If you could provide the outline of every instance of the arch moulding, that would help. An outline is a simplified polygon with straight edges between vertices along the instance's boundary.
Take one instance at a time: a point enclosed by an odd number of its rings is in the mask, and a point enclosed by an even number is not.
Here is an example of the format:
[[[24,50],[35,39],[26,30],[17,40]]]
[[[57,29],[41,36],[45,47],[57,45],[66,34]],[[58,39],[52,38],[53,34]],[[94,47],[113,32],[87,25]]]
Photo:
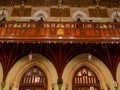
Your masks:
[[[116,77],[118,84],[118,90],[120,90],[120,62],[118,65]]]
[[[6,80],[7,84],[7,87],[6,85],[5,90],[9,90],[8,89],[11,84],[13,84],[12,90],[14,90],[14,89],[19,87],[20,81],[23,75],[27,70],[33,66],[37,66],[41,68],[43,70],[47,77],[48,83],[48,90],[51,90],[52,89],[52,85],[58,82],[57,81],[58,76],[55,69],[53,65],[48,59],[41,55],[37,54],[32,54],[33,58],[34,59],[30,60],[29,61],[28,56],[26,56],[21,59],[13,66],[8,75]]]
[[[46,20],[48,19],[48,15],[46,11],[40,9],[40,10],[37,11],[31,16],[35,18],[36,17],[40,14],[43,14],[45,18],[43,19]]]
[[[0,73],[1,71],[0,78],[0,83],[2,83],[3,75],[3,69],[1,63],[0,64]],[[1,90],[1,86],[0,85],[0,90]]]
[[[88,58],[88,54],[82,54],[80,55],[79,55],[73,58],[68,64],[65,69],[63,73],[63,76],[62,77],[64,81],[63,81],[66,86],[67,83],[68,89],[68,90],[72,90],[72,79],[75,73],[80,67],[85,66],[89,68],[94,71],[94,72],[97,76],[100,81],[101,90],[103,89],[104,90],[108,90],[108,88],[109,86],[111,90],[115,90],[113,86],[113,78],[109,70],[103,62],[96,58],[97,57],[92,56],[92,61],[89,61]]]
[[[80,10],[75,11],[72,15],[72,19],[75,20],[77,15],[79,15],[79,13],[82,17],[83,18],[87,18],[87,14]]]

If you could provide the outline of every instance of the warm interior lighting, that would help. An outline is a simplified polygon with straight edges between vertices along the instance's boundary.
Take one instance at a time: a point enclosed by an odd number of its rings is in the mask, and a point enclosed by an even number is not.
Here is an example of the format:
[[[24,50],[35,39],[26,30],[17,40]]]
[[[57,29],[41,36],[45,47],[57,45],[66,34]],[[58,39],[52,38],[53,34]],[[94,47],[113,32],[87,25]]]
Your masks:
[[[92,86],[91,85],[90,90],[94,90],[94,87]]]
[[[100,2],[100,0],[94,0],[96,1],[96,5],[99,6]]]
[[[118,85],[117,81],[113,81],[113,85],[116,89]]]
[[[32,60],[33,56],[32,58],[32,52],[30,52],[29,56],[29,60]]]
[[[60,27],[57,31],[57,35],[64,35],[64,31],[63,28]]]
[[[89,52],[88,56],[88,60],[91,61],[92,60],[92,56]]]
[[[62,39],[61,35],[60,37],[57,38]]]

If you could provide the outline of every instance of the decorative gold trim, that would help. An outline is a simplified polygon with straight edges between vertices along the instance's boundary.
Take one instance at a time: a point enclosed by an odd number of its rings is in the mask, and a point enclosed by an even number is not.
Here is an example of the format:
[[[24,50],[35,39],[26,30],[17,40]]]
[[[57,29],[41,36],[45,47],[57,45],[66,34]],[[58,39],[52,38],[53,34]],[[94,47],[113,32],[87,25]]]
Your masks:
[[[57,31],[57,35],[64,35],[64,31],[63,28],[59,28]]]

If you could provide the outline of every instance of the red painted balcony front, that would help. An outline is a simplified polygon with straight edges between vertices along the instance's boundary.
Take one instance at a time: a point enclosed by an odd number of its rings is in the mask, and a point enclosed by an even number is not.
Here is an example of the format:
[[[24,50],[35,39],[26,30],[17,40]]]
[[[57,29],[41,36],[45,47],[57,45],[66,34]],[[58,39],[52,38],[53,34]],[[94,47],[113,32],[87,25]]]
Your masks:
[[[0,42],[36,42],[40,42],[38,43],[45,42],[73,42],[88,43],[111,42],[119,43],[120,41],[120,23],[102,22],[18,22],[13,21],[9,22],[1,22],[0,25]]]

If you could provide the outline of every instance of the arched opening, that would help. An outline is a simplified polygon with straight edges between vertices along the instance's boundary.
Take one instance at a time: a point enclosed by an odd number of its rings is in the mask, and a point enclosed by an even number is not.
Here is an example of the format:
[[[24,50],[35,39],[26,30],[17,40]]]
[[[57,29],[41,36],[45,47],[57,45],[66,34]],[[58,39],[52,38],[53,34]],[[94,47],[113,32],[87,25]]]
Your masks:
[[[117,19],[115,20],[120,21],[120,17],[117,13],[114,17],[114,19]]]
[[[20,83],[19,89],[22,90],[47,90],[47,79],[45,73],[44,74],[43,70],[36,66],[34,66],[32,67],[26,71],[24,75],[22,77]]]
[[[56,81],[58,77],[55,69],[52,63],[45,57],[41,55],[34,53],[32,53],[33,58],[31,59],[33,60],[29,60],[28,56],[26,56],[22,58],[13,66],[8,74],[7,78],[6,79],[7,84],[5,88],[3,89],[8,90],[9,90],[10,84],[12,84],[11,89],[12,87],[12,90],[16,89],[17,90],[17,89],[21,90],[19,89],[21,82],[21,81],[26,72],[30,70],[32,67],[36,66],[40,68],[40,70],[44,71],[44,75],[47,77],[47,81],[45,82],[47,82],[46,86],[47,90],[52,90],[52,86],[54,83],[54,88],[57,90],[57,86],[56,85],[57,81]],[[38,90],[40,89],[36,89],[34,90]]]
[[[76,14],[75,21],[78,21],[78,19],[82,20],[80,19],[84,17],[80,14],[78,14],[77,16]]]
[[[0,73],[1,71],[0,78],[0,82],[2,82],[3,76],[3,69],[0,61]],[[0,87],[0,90],[2,90],[2,87]]]
[[[120,90],[120,64],[119,62],[117,69],[117,73],[116,74],[118,75],[116,75],[118,87],[118,90]]]
[[[116,13],[117,12],[113,12],[111,15],[112,20],[113,19],[117,19],[115,20],[120,21],[120,12]]]
[[[41,18],[45,21],[46,21],[48,17],[48,13],[47,15],[46,11],[39,9],[41,10],[36,11],[33,15],[32,17],[37,19],[40,20]]]
[[[45,16],[44,15],[40,13],[41,14],[39,14],[35,17],[37,17],[39,18],[40,19],[38,20],[43,19],[44,22]]]
[[[92,70],[96,75],[98,79],[100,84],[99,85],[101,90],[108,90],[110,88],[112,90],[114,90],[113,83],[113,79],[112,75],[109,70],[103,62],[97,58],[92,55],[92,60],[89,61],[88,58],[88,54],[81,54],[75,57],[69,62],[64,70],[62,77],[64,81],[63,81],[64,83],[63,88],[67,88],[68,90],[72,90],[73,88],[72,89],[73,83],[73,78],[76,72],[76,71],[80,69],[80,67],[87,67],[91,69],[89,70]],[[78,89],[81,90],[83,89]],[[90,89],[92,90],[92,88]]]
[[[78,70],[77,71],[74,75],[72,82],[72,87],[73,89],[71,90],[90,90],[88,89],[93,90],[100,90],[100,83],[95,73],[89,68],[85,66],[82,67]]]
[[[2,10],[0,10],[0,20],[1,20],[5,19],[5,21],[8,16],[8,12],[4,9]]]
[[[80,10],[79,10],[75,12],[74,12],[72,16],[72,19],[75,21],[77,21],[78,18],[82,20],[80,21],[84,21],[84,18],[87,18],[87,14]]]

